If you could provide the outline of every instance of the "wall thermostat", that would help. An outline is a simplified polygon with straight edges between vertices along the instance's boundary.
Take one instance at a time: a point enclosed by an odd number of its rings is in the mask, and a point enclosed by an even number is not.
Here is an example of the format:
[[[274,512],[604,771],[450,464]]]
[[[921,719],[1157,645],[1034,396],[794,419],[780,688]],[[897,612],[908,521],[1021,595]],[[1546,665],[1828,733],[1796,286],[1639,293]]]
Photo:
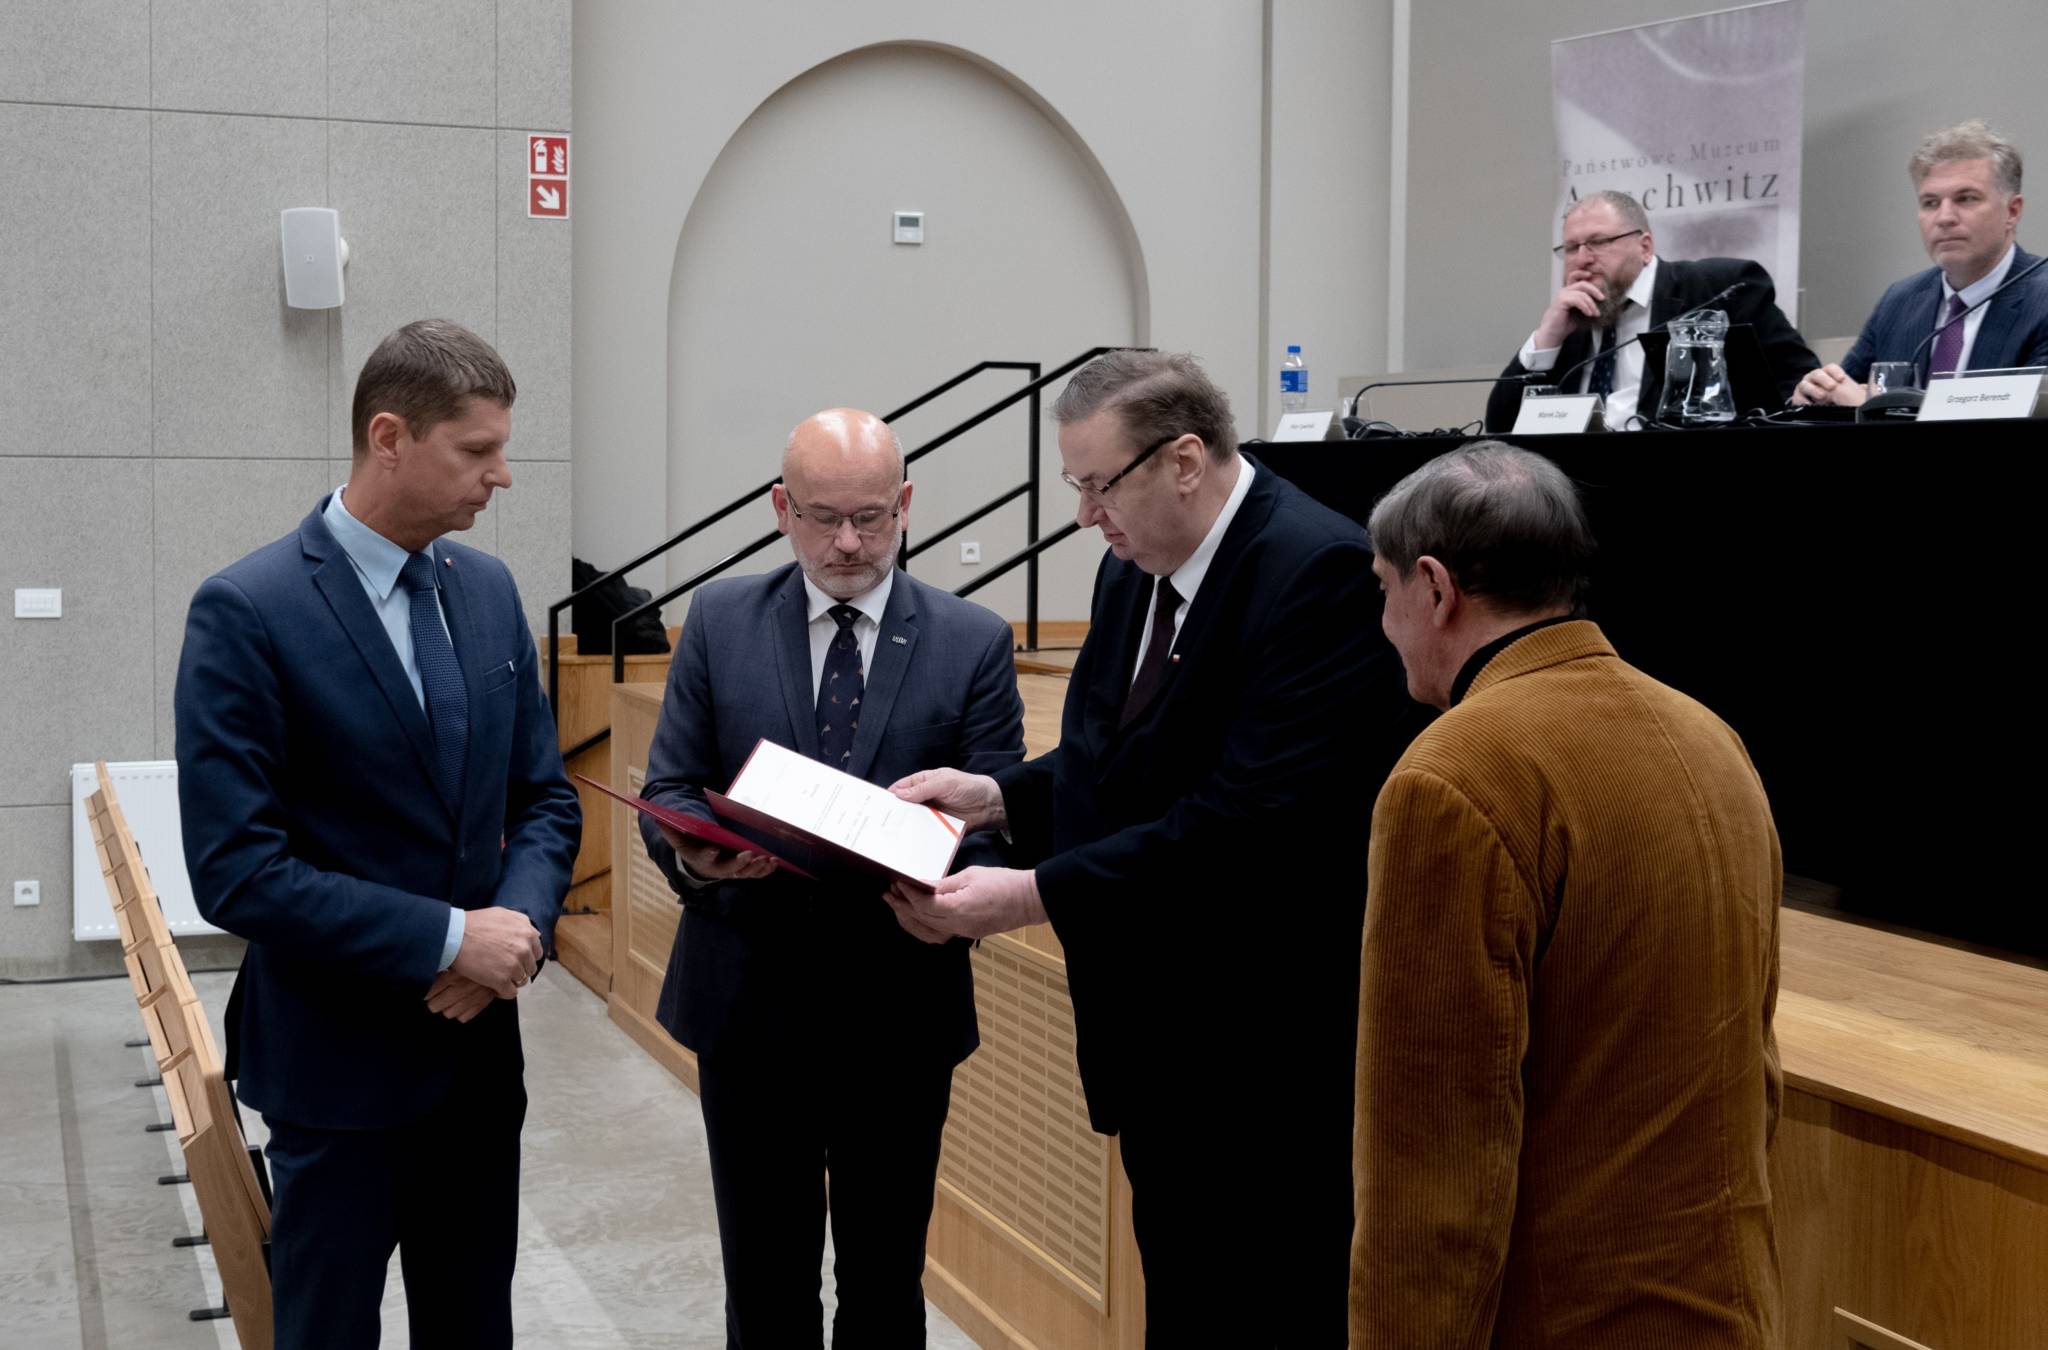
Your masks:
[[[924,211],[902,211],[893,212],[893,239],[896,244],[921,244],[924,240]]]

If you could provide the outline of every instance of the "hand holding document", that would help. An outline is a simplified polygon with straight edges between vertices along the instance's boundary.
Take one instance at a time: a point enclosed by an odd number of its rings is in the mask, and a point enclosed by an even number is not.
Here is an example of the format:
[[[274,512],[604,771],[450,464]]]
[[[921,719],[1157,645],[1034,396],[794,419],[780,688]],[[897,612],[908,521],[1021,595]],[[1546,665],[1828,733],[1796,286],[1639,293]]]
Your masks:
[[[903,801],[888,790],[828,766],[764,739],[758,743],[726,794],[705,792],[713,811],[727,820],[822,853],[857,870],[929,889],[947,874],[964,832],[964,821],[929,806]]]
[[[678,811],[614,789],[583,774],[575,773],[574,778],[602,793],[635,808],[669,830],[735,854],[758,854],[774,862],[777,870],[785,870],[803,878],[815,880],[813,874],[763,849],[759,844],[716,823],[688,813]]]

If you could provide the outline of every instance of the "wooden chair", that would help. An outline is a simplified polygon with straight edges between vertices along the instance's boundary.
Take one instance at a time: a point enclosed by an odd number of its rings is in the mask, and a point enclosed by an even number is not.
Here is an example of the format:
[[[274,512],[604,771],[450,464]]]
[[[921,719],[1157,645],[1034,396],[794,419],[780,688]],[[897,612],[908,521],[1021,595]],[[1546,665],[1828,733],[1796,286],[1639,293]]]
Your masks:
[[[270,1199],[245,1138],[210,1024],[175,945],[133,835],[122,814],[105,763],[97,764],[99,789],[87,798],[87,813],[123,943],[124,960],[171,1109],[174,1124],[238,1337],[245,1350],[270,1350],[274,1340],[267,1254],[271,1213]]]

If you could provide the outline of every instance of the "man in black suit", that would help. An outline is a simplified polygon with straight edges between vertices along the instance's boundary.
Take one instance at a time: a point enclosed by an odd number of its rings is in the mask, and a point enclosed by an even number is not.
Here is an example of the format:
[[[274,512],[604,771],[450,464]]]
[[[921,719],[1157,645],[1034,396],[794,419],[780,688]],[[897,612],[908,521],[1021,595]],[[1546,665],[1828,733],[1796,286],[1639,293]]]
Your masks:
[[[1607,427],[1621,431],[1653,419],[1664,380],[1663,358],[1631,340],[1706,303],[1732,284],[1740,287],[1711,305],[1727,313],[1730,323],[1753,326],[1776,388],[1776,405],[1781,408],[1818,360],[1775,303],[1775,287],[1767,271],[1754,261],[1726,257],[1681,261],[1658,258],[1647,214],[1634,198],[1619,191],[1599,191],[1579,199],[1565,215],[1562,243],[1553,250],[1565,260],[1565,282],[1489,397],[1485,426],[1492,432],[1512,429],[1526,387],[1548,372],[1571,381],[1567,393],[1601,393]]]
[[[876,881],[833,877],[825,885],[783,872],[766,852],[724,850],[641,819],[643,838],[685,906],[656,1013],[671,1035],[696,1053],[727,1289],[727,1344],[737,1350],[820,1345],[819,1283],[827,1204],[835,1243],[836,1347],[924,1345],[923,1254],[953,1070],[979,1044],[966,942],[926,947],[898,928]],[[711,583],[693,599],[674,657],[643,790],[648,799],[709,819],[703,789],[725,790],[762,737],[882,785],[924,766],[960,762],[987,773],[1022,760],[1022,717],[1010,626],[989,610],[919,582],[894,567],[912,493],[896,436],[871,413],[835,408],[804,421],[790,438],[772,504],[798,561],[766,574]],[[998,860],[995,842],[986,835],[963,842],[955,864]],[[792,856],[790,861],[825,875],[825,864]]]
[[[929,894],[892,891],[900,922],[928,940],[981,936],[1049,920],[1065,950],[1083,1083],[1094,1128],[1119,1137],[1144,1267],[1148,1345],[1344,1346],[1346,1334],[1356,970],[1364,901],[1361,842],[1371,801],[1400,747],[1388,743],[1402,673],[1374,634],[1378,607],[1363,530],[1238,453],[1229,403],[1190,356],[1124,350],[1099,358],[1074,376],[1055,406],[1064,479],[1081,494],[1077,522],[1101,529],[1107,544],[1055,751],[987,777],[945,768],[896,783],[900,797],[937,803],[976,826],[1007,829],[1030,871],[971,866]]]

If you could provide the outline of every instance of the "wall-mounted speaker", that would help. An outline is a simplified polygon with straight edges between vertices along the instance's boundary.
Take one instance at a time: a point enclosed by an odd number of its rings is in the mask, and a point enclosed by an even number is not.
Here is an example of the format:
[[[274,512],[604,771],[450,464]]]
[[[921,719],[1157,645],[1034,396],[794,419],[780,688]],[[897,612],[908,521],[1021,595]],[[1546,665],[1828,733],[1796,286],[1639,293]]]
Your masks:
[[[338,211],[328,208],[288,208],[280,212],[283,268],[286,304],[295,308],[320,309],[340,307],[344,300],[343,270],[348,260],[348,248],[340,233]]]

